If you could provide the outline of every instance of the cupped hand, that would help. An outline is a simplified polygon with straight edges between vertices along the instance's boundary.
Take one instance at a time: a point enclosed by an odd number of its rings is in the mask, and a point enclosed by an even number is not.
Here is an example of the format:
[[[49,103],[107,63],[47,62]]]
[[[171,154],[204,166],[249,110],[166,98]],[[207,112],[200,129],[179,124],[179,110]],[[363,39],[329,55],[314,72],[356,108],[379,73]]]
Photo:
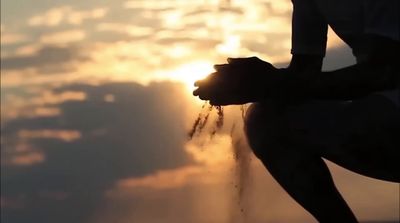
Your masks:
[[[278,69],[269,63],[262,60],[256,57],[250,57],[248,58],[228,58],[227,64],[219,64],[214,66],[215,72],[211,74],[202,80],[196,81],[195,86],[199,87],[192,93],[196,96],[203,100],[209,100],[211,105],[223,105],[242,104],[259,101],[263,98],[268,90],[269,86],[277,81],[280,77],[276,74]]]

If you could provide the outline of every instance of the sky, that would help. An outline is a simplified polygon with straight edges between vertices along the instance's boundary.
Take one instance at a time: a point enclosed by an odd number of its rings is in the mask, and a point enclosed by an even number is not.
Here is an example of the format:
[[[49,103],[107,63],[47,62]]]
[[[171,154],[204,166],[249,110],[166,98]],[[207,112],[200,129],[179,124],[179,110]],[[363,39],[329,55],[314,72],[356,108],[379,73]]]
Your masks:
[[[290,198],[278,185],[251,152],[243,138],[241,110],[247,107],[231,106],[224,108],[224,126],[213,137],[206,133],[214,130],[212,124],[201,134],[189,141],[187,135],[198,113],[208,109],[202,107],[202,102],[191,95],[194,81],[212,72],[212,64],[225,62],[226,57],[256,56],[283,67],[290,58],[291,1],[253,0],[117,0],[113,1],[97,0],[76,1],[40,0],[29,2],[18,0],[1,0],[1,221],[5,223],[48,222],[104,223],[109,222],[220,223],[271,222],[279,223],[302,222],[315,222],[312,217]],[[358,217],[363,220],[398,220],[399,196],[398,185],[357,175],[328,162],[337,186]],[[330,31],[327,55],[324,64],[324,69],[332,69],[355,63],[350,49]],[[217,112],[211,111],[210,124],[217,120]]]

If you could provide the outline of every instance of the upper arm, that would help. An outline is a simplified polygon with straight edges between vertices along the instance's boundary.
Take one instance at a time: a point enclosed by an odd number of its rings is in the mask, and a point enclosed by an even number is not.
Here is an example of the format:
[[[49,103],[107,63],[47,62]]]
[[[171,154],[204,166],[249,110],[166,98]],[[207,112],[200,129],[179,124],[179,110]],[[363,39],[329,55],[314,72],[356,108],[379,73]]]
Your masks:
[[[327,31],[328,25],[324,18],[319,12],[315,3],[311,0],[292,0],[293,5],[292,26],[292,48],[291,53],[294,55],[319,55],[324,56],[326,51]]]
[[[290,64],[288,68],[289,71],[301,74],[302,73],[316,72],[320,72],[322,67],[323,60],[323,56],[321,55],[312,55],[294,54],[292,57]]]

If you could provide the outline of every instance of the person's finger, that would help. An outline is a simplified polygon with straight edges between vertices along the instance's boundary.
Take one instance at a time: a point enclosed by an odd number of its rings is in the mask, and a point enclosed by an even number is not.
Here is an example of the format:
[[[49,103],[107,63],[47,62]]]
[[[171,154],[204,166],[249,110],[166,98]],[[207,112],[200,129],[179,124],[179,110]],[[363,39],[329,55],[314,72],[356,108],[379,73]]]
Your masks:
[[[244,58],[227,58],[227,62],[230,64],[241,64],[248,63],[250,61],[258,59],[257,57],[246,57]]]
[[[243,59],[244,58],[227,58],[227,62],[230,64],[236,63],[237,62]]]
[[[203,97],[206,97],[210,94],[206,93],[210,91],[211,90],[204,87],[200,87],[198,88],[193,91],[193,95],[195,96],[199,96],[202,100]]]
[[[211,88],[212,89],[201,89],[199,92],[199,98],[203,100],[210,100],[217,96],[218,94],[216,90]]]
[[[204,100],[208,100],[215,95],[219,94],[217,93],[219,88],[218,88],[214,85],[208,85],[206,86],[201,86],[194,90],[193,93],[194,96],[199,96],[200,99]]]
[[[231,78],[232,74],[237,71],[235,69],[232,65],[228,64],[216,64],[218,65],[214,65],[214,67],[216,71],[214,76],[215,78],[216,79],[212,81],[219,80],[229,78]]]
[[[207,94],[210,94],[207,92],[214,92],[216,87],[215,85],[204,85],[206,84],[198,86],[194,91],[193,89],[193,95],[196,96]]]
[[[199,98],[202,100],[209,100],[209,98],[204,96],[205,95],[199,95]]]
[[[226,67],[230,65],[228,64],[216,64],[215,63],[214,68],[216,71],[220,71],[222,69],[226,68]]]
[[[214,106],[224,106],[229,105],[240,104],[232,98],[225,98],[219,97],[217,98],[213,98],[209,100],[209,103]]]
[[[194,86],[197,87],[201,87],[207,85],[209,83],[208,79],[201,79],[203,80],[199,80],[195,81]]]
[[[237,95],[232,94],[232,93],[231,89],[227,88],[228,89],[224,88],[225,89],[216,89],[215,94],[211,95],[213,96],[209,98],[210,103],[213,105],[226,105],[233,104],[234,101],[237,96]]]
[[[197,87],[199,87],[201,85],[202,81],[203,80],[198,80],[194,82],[194,86]]]
[[[197,87],[216,88],[217,86],[221,87],[225,85],[228,81],[230,79],[226,77],[229,75],[225,75],[228,73],[222,72],[216,72],[211,74],[204,79],[195,81],[194,86]]]
[[[196,89],[192,92],[194,96],[198,96],[199,94],[199,88]]]
[[[195,87],[199,87],[203,85],[208,82],[210,82],[208,81],[212,78],[210,77],[215,73],[212,73],[210,74],[206,77],[202,79],[198,80],[195,81],[194,84]]]

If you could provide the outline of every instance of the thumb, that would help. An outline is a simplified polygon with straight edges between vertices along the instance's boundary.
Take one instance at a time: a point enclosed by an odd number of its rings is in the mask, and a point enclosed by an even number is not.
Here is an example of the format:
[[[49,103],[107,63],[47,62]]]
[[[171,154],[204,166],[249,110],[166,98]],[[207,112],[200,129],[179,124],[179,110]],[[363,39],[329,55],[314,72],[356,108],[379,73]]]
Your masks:
[[[258,57],[247,57],[243,58],[227,58],[227,62],[230,64],[246,63],[247,62],[255,59]]]

